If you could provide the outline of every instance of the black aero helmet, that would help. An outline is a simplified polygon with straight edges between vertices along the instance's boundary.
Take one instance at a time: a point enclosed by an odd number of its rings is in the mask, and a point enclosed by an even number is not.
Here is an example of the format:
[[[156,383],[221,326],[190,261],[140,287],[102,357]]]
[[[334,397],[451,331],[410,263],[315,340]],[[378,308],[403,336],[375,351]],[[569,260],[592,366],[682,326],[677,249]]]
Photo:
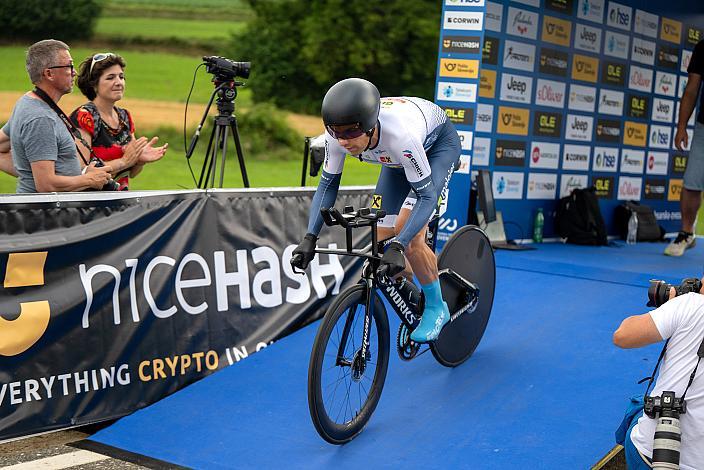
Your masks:
[[[338,82],[327,91],[322,103],[322,118],[327,129],[331,126],[358,124],[363,131],[368,134],[376,127],[380,106],[380,94],[375,85],[366,80],[358,78],[349,78]]]

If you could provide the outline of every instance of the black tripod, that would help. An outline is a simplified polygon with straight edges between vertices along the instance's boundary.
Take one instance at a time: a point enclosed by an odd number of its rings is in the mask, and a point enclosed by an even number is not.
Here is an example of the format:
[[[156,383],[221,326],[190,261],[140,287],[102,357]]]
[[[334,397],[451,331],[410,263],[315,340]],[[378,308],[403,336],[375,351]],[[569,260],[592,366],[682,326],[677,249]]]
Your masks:
[[[228,131],[233,135],[244,187],[249,189],[249,184],[237,126],[237,121],[234,115],[235,106],[234,101],[237,95],[236,87],[244,84],[233,80],[216,83],[216,88],[211,96],[202,118],[196,131],[193,136],[185,158],[190,159],[193,153],[201,131],[215,96],[217,96],[216,105],[219,113],[214,119],[214,126],[211,133],[198,183],[198,189],[215,188],[215,177],[219,160],[220,169],[219,188],[223,187],[224,174],[227,151]]]

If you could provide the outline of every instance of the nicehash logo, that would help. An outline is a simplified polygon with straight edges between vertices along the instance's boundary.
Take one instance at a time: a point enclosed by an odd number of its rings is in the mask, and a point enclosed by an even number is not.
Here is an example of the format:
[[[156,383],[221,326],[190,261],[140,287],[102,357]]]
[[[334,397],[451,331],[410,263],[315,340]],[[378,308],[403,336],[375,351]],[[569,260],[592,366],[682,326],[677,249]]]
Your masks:
[[[20,354],[28,349],[40,339],[47,329],[50,317],[50,308],[48,300],[25,302],[20,302],[20,313],[12,321],[5,318],[11,316],[0,311],[0,356],[14,356]],[[46,252],[13,253],[9,254],[4,282],[4,288],[8,289],[33,286],[44,286],[44,267],[47,256]]]

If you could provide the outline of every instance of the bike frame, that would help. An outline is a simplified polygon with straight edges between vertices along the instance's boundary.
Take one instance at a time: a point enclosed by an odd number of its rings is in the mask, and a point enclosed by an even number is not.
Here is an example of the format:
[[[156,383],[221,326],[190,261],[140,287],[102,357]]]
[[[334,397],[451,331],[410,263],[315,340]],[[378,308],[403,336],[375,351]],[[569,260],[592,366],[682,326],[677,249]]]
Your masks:
[[[377,232],[377,221],[386,215],[382,210],[372,215],[368,209],[354,212],[346,207],[342,214],[336,208],[322,209],[321,213],[327,226],[340,225],[346,229],[346,249],[316,249],[315,252],[321,254],[332,254],[344,256],[356,256],[366,259],[360,282],[365,286],[364,290],[365,312],[361,355],[365,365],[369,359],[369,340],[372,317],[374,313],[374,294],[377,289],[381,290],[388,285],[376,277],[376,272],[381,260]],[[469,281],[450,269],[444,269],[439,274],[446,277],[466,292],[467,299],[462,308],[451,314],[450,323],[466,312],[473,312],[478,305],[479,289],[477,285]],[[372,239],[370,255],[367,249],[356,251],[352,249],[352,228],[370,227]],[[348,312],[337,356],[336,365],[350,365],[344,357],[346,343],[356,311]],[[404,324],[412,331],[419,323],[422,312],[418,312],[414,322],[410,321],[399,309],[395,303],[390,301],[390,306]],[[437,215],[429,224],[428,232],[429,245],[432,249],[435,245],[437,230]]]

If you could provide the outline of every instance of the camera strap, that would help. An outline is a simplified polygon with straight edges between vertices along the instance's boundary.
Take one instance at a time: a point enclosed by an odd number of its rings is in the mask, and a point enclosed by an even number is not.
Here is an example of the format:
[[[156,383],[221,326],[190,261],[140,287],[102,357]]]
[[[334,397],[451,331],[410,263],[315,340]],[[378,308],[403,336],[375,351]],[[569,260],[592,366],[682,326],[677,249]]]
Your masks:
[[[651,376],[641,379],[637,384],[641,384],[647,380],[649,381],[644,396],[648,396],[649,390],[655,378],[657,371],[666,351],[667,346],[669,342],[669,338],[665,343],[661,352],[659,356],[658,360]],[[690,375],[688,383],[682,395],[681,399],[684,400],[687,392],[693,382],[699,364],[702,358],[704,358],[704,337],[697,352],[698,359],[693,371]]]
[[[89,150],[91,158],[97,158],[100,160],[94,152],[91,145],[88,144],[83,137],[80,132],[73,124],[64,112],[46,92],[36,86],[32,91],[43,101],[57,114],[73,137],[78,140]],[[84,156],[76,143],[76,148],[79,155],[85,164],[88,165],[89,163]]]

